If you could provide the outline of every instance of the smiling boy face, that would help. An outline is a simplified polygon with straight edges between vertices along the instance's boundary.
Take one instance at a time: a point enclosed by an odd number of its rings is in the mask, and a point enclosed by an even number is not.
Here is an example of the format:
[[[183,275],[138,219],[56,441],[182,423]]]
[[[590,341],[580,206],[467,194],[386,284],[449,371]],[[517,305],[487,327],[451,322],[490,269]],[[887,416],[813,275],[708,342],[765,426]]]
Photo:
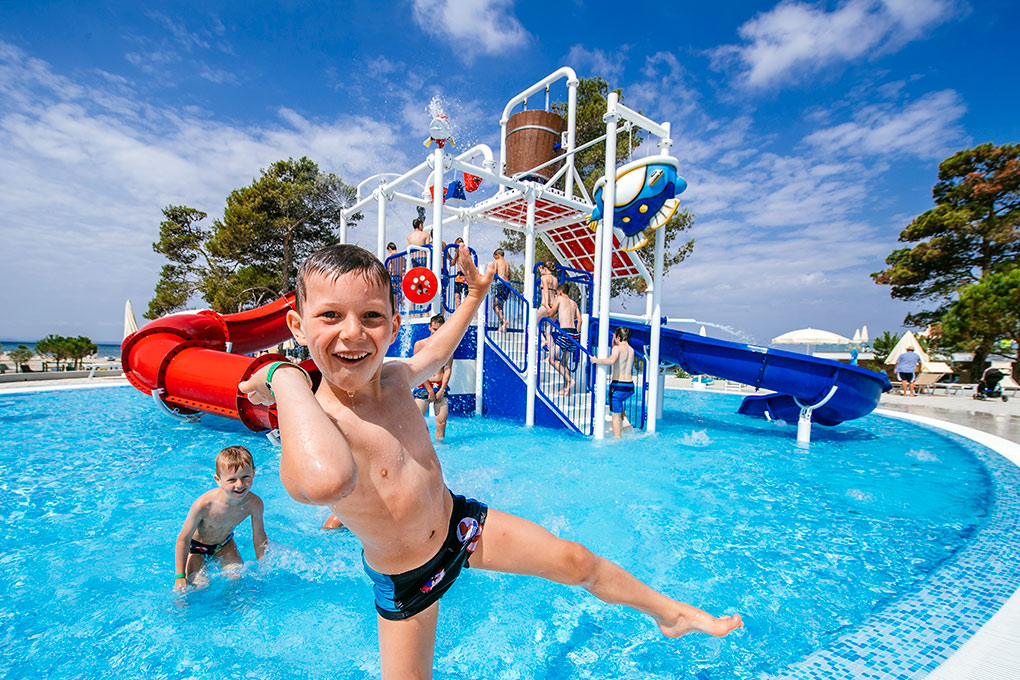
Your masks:
[[[352,271],[335,277],[321,272],[313,271],[305,274],[304,285],[305,298],[301,305],[301,312],[291,311],[286,319],[297,342],[307,346],[314,362],[328,382],[348,392],[356,391],[378,377],[387,350],[395,339],[400,326],[400,315],[393,312],[390,297],[390,288],[370,273]]]
[[[245,499],[249,493],[253,483],[254,469],[250,466],[245,466],[241,468],[219,472],[213,477],[219,487],[224,493],[229,502],[238,502]]]

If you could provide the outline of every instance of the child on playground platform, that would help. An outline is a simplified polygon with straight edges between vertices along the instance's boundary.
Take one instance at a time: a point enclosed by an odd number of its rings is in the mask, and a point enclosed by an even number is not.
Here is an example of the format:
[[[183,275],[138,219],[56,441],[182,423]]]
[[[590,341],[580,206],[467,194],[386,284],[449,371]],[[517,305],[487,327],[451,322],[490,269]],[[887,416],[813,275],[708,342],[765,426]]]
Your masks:
[[[568,395],[574,382],[570,365],[571,356],[578,351],[580,339],[580,326],[581,316],[578,306],[570,296],[570,284],[562,283],[557,288],[557,293],[549,307],[539,310],[538,317],[547,316],[551,318],[555,315],[562,333],[557,333],[553,340],[555,347],[550,350],[548,361],[563,378],[563,385],[558,394],[562,396]]]
[[[209,559],[216,559],[227,571],[234,571],[243,563],[234,539],[234,528],[250,516],[252,527],[252,535],[256,557],[261,560],[268,540],[263,525],[263,501],[251,491],[255,467],[250,451],[241,446],[231,446],[220,451],[216,458],[214,479],[218,487],[201,495],[192,505],[176,542],[175,555],[175,591],[183,591]]]
[[[255,403],[277,403],[282,445],[280,477],[290,495],[300,503],[328,506],[362,543],[364,567],[374,585],[382,674],[387,679],[431,677],[439,600],[465,567],[541,576],[560,583],[579,585],[606,602],[624,604],[652,616],[665,636],[678,636],[695,630],[722,636],[742,625],[739,615],[717,617],[656,592],[610,561],[573,542],[558,538],[541,526],[450,492],[425,423],[410,391],[449,361],[492,283],[493,268],[479,275],[466,248],[461,247],[459,264],[468,284],[468,296],[425,346],[411,358],[383,363],[387,349],[399,334],[400,318],[395,312],[389,276],[372,254],[353,245],[327,247],[306,259],[298,272],[297,309],[286,318],[296,340],[307,347],[323,378],[314,393],[306,374],[293,364],[279,364],[277,371],[265,366],[238,387]]]
[[[629,344],[630,334],[630,329],[621,326],[615,329],[613,337],[613,348],[609,357],[603,358],[592,357],[592,363],[611,366],[611,381],[609,385],[609,398],[613,432],[615,438],[620,439],[622,435],[623,423],[626,418],[624,411],[624,402],[635,393],[632,372],[634,357],[634,351]]]
[[[452,374],[453,356],[439,368],[435,374],[431,376],[413,390],[413,396],[423,416],[427,416],[431,404],[436,420],[435,441],[442,442],[445,438],[445,433],[449,407],[448,387]],[[417,341],[414,346],[413,353],[417,354],[433,339],[437,331],[442,328],[445,321],[443,314],[437,314],[432,317],[429,324],[430,336]]]

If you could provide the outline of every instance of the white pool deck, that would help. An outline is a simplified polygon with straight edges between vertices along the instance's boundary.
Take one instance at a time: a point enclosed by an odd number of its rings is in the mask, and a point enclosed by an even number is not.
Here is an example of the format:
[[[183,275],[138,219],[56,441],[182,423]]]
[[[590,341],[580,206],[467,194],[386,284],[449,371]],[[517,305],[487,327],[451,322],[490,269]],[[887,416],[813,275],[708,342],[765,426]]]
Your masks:
[[[995,451],[1020,467],[1020,397],[1005,404],[1000,401],[977,401],[965,395],[908,397],[884,394],[876,414],[899,418],[942,429],[973,440]],[[926,676],[927,680],[997,680],[1020,679],[1020,589],[1018,589],[988,621],[940,666]],[[43,383],[0,383],[0,395],[130,385],[124,377],[97,377],[47,381]],[[750,388],[729,384],[708,386],[707,391],[734,392],[751,392]],[[690,390],[690,381],[669,378],[666,386]]]

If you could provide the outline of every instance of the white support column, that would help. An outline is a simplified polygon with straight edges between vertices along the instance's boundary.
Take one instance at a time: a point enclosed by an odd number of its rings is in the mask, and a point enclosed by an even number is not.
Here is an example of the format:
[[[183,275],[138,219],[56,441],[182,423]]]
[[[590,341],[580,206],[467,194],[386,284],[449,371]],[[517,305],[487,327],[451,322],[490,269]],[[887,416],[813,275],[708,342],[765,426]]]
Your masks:
[[[616,128],[618,95],[615,91],[608,95],[607,112],[604,117],[607,130],[605,166],[606,181],[603,190],[603,219],[599,227],[601,234],[599,272],[597,298],[598,340],[595,355],[600,358],[609,357],[609,333],[610,293],[615,195],[616,151],[617,147]],[[596,375],[593,434],[595,439],[603,439],[605,435],[606,402],[609,366],[597,365]]]
[[[576,144],[576,112],[577,88],[579,81],[575,79],[568,79],[567,85],[568,89],[568,110],[567,133],[567,149],[565,150],[568,154],[573,151]],[[566,160],[568,167],[565,177],[565,193],[568,198],[573,198],[573,185],[574,177],[573,168],[575,164],[575,158],[572,153]]]
[[[485,330],[485,323],[484,319],[485,309],[485,301],[479,308],[475,316],[476,336],[475,386],[475,414],[481,416],[483,412],[483,406],[484,374],[483,370],[484,362]]]
[[[524,285],[524,295],[528,312],[528,324],[526,340],[527,362],[526,384],[527,388],[526,415],[526,426],[533,426],[535,421],[535,404],[537,396],[538,356],[538,349],[539,341],[537,331],[538,326],[537,311],[532,305],[535,289],[535,227],[535,205],[536,199],[534,193],[528,193],[525,232],[526,239]]]
[[[655,239],[653,265],[653,280],[650,310],[650,345],[647,371],[650,378],[649,383],[648,415],[646,429],[650,433],[655,433],[660,410],[662,384],[659,379],[661,331],[664,255],[666,234],[664,226],[655,231]],[[661,152],[665,153],[672,143],[669,137],[670,123],[664,123],[666,134],[659,144]]]
[[[378,197],[377,220],[377,256],[381,261],[385,261],[386,253],[386,236],[385,232],[386,214],[386,205],[387,201],[383,187],[385,183],[385,180],[380,187],[376,190]]]
[[[444,256],[442,249],[443,191],[444,183],[443,175],[444,153],[443,149],[437,147],[434,152],[433,195],[432,253],[431,269],[436,278],[440,283],[440,291],[442,280],[442,261]],[[441,292],[434,297],[431,306],[431,314],[435,315],[442,311],[442,299]]]

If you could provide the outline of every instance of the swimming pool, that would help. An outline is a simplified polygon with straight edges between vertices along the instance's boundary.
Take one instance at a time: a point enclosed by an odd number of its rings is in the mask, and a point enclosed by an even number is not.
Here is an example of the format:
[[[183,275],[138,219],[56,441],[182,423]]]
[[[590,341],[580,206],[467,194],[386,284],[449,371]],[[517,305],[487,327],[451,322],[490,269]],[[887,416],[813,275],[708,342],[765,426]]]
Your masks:
[[[703,637],[664,640],[647,617],[601,603],[584,592],[530,578],[468,571],[443,600],[436,654],[436,677],[501,678],[722,678],[771,676],[858,629],[873,614],[920,590],[933,573],[953,560],[986,525],[995,487],[979,447],[908,423],[872,416],[832,430],[817,428],[810,449],[795,445],[792,428],[736,416],[737,396],[670,391],[660,435],[594,443],[562,433],[482,419],[453,419],[439,452],[450,488],[542,523],[558,534],[585,543],[660,589],[715,613],[741,612],[747,628],[721,640]],[[0,397],[0,621],[3,625],[0,673],[12,677],[269,677],[349,678],[378,677],[375,615],[356,540],[346,532],[320,533],[327,511],[295,504],[277,480],[278,451],[233,422],[210,417],[200,426],[168,421],[132,389],[108,388]],[[238,582],[215,575],[209,589],[180,598],[171,594],[174,540],[192,499],[211,485],[213,455],[231,442],[249,446],[258,464],[254,490],[266,501],[266,528],[273,546],[262,563],[250,563]],[[243,556],[253,558],[249,524],[237,531]]]

